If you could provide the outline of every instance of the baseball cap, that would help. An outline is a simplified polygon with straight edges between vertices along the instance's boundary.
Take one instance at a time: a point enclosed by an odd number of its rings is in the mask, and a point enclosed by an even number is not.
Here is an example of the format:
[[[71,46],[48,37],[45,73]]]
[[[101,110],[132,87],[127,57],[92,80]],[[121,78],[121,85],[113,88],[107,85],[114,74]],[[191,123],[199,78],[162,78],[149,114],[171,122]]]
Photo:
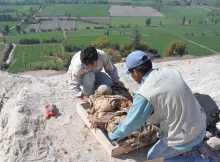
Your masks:
[[[138,66],[143,64],[144,63],[148,60],[150,60],[145,52],[138,50],[133,52],[132,52],[127,56],[126,61],[126,73],[128,74],[130,69],[132,69]]]

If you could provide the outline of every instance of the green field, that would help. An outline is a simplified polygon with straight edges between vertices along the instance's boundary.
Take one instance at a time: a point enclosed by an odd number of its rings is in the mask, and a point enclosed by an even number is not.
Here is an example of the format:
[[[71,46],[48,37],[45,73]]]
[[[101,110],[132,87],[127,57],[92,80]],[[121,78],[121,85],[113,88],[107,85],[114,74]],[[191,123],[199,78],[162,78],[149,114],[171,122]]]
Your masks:
[[[129,3],[133,5],[150,5],[155,4],[155,0],[108,0],[109,3],[122,3],[120,4],[124,3],[128,4]]]
[[[73,31],[69,31],[67,34],[68,36],[65,41],[69,43],[67,44],[70,44],[78,46],[85,46],[89,44],[93,41],[98,37],[103,35],[104,34],[104,30],[87,29],[78,29],[80,30]]]
[[[77,30],[78,29],[86,29],[88,27],[92,29],[95,27],[100,26],[99,24],[94,24],[80,21],[76,21]],[[108,27],[105,25],[101,25],[104,26],[106,28]]]
[[[163,26],[167,26],[180,25],[182,24],[182,20],[185,16],[187,21],[191,20],[191,25],[197,25],[199,21],[204,19],[209,12],[201,8],[200,8],[193,6],[163,6],[161,7],[160,8],[160,12],[165,16],[163,17],[151,17],[151,26],[160,26],[160,22],[161,22]],[[111,25],[114,26],[118,26],[122,24],[127,25],[125,24],[129,24],[132,26],[138,25],[141,26],[145,26],[145,21],[147,17],[112,17],[111,20]],[[158,9],[156,6],[155,9]]]
[[[200,56],[209,55],[215,53],[220,53],[220,10],[209,11],[213,6],[204,6],[200,7],[196,6],[176,6],[166,5],[163,3],[169,3],[168,0],[163,2],[161,6],[155,5],[155,0],[146,1],[114,0],[120,3],[127,2],[125,3],[131,2],[134,4],[147,4],[160,11],[165,16],[163,17],[109,17],[110,23],[110,29],[107,25],[76,21],[76,30],[68,31],[66,33],[66,39],[63,35],[62,31],[45,32],[22,34],[11,33],[5,37],[7,42],[12,42],[18,44],[19,40],[26,38],[34,38],[40,40],[41,42],[45,39],[55,38],[61,40],[62,45],[66,44],[81,47],[85,46],[92,43],[100,36],[108,36],[110,43],[117,43],[122,47],[123,44],[130,41],[132,31],[136,26],[141,36],[141,40],[147,43],[150,48],[156,48],[161,56],[164,50],[164,49],[169,42],[175,40],[182,40],[186,42],[187,50],[188,54],[196,56]],[[24,46],[18,45],[15,51],[14,60],[12,65],[9,70],[12,72],[23,71],[28,69],[30,63],[34,64],[37,63],[55,64],[56,61],[62,66],[59,61],[50,56],[44,54],[46,49],[50,49],[53,54],[60,50],[60,44],[40,44],[38,45],[28,45]],[[83,4],[62,4],[58,5],[47,5],[39,15],[43,16],[108,16],[107,11],[107,5]],[[151,22],[150,26],[146,26],[146,18],[151,18]],[[95,27],[102,27],[102,29],[95,29]],[[106,31],[110,34],[105,35]],[[0,22],[0,28],[3,26]],[[212,3],[216,3],[213,0]]]
[[[220,40],[220,36],[216,36],[213,31],[219,31],[218,26],[214,25],[197,25],[193,26],[181,26],[176,30],[176,26],[172,26],[168,27],[169,26],[159,27],[139,27],[140,32],[142,40],[148,43],[150,48],[157,48],[161,55],[164,49],[164,48],[168,43],[169,41],[176,40],[184,40],[185,37],[184,34],[189,32],[190,36],[186,37],[186,38],[201,44],[218,52],[220,52],[219,45]],[[111,43],[117,43],[122,44],[130,40],[130,36],[131,34],[132,28],[125,28],[127,29],[122,28],[100,29],[95,29],[91,28],[86,30],[84,25],[83,29],[79,29],[74,31],[67,31],[67,38],[64,38],[62,32],[33,33],[25,35],[12,35],[8,36],[6,40],[10,42],[18,43],[19,40],[23,38],[36,38],[40,40],[46,39],[54,37],[55,38],[76,46],[84,46],[90,44],[98,37],[103,36],[106,31],[109,31],[109,39]],[[196,55],[205,55],[213,53],[199,46],[186,41],[187,43],[187,49],[189,54]],[[205,33],[205,36],[202,36],[202,33]],[[193,33],[193,37],[191,34]],[[204,32],[203,30],[204,27]]]
[[[177,30],[175,27],[169,28],[171,27],[141,27],[139,28],[142,40],[148,43],[150,48],[157,48],[161,55],[164,49],[164,48],[170,41],[175,40],[185,40],[184,33],[188,33],[191,35],[186,38],[201,44],[218,52],[220,52],[220,36],[214,35],[213,30],[219,31],[216,25],[209,25],[204,32],[206,36],[202,36],[202,32],[198,25],[193,28],[182,27]],[[84,45],[89,44],[93,41],[99,36],[103,36],[105,31],[108,30],[110,34],[109,39],[111,43],[117,43],[122,44],[130,40],[131,30],[133,29],[115,28],[110,29],[106,29],[100,30],[88,29],[90,30],[83,29],[71,32],[68,32],[68,36],[67,40],[70,44],[79,45]],[[204,55],[211,54],[212,52],[190,42],[186,41],[187,45],[187,50],[189,54],[194,55]],[[193,37],[192,35],[193,32]]]
[[[2,43],[0,43],[0,51],[2,51],[3,50],[5,45]]]
[[[39,16],[85,16],[94,17],[103,16],[107,16],[107,5],[99,5],[91,4],[87,5],[81,4],[59,4],[55,5],[47,5],[43,11],[41,12]]]
[[[164,17],[160,20],[165,22],[163,24],[167,26],[170,25],[178,25],[182,24],[182,20],[184,16],[186,19],[187,20],[191,20],[191,25],[199,24],[197,23],[204,18],[209,12],[208,11],[198,7],[194,6],[164,6],[160,7],[160,12],[166,17]]]
[[[5,6],[0,6],[0,13],[9,14],[13,16],[17,16],[28,15],[39,8],[39,5],[9,5],[11,6],[7,5],[8,6],[3,5]]]
[[[63,39],[63,33],[60,31],[53,31],[49,32],[42,32],[38,33],[22,34],[10,35],[6,37],[6,41],[8,42],[12,42],[17,44],[19,41],[20,40],[26,38],[30,39],[31,38],[40,39],[38,40],[43,41],[45,39],[49,39],[53,37],[54,38],[59,39]]]
[[[7,24],[9,27],[9,28],[14,26],[19,22],[0,22],[0,32],[2,32],[2,31]]]
[[[46,66],[48,68],[46,69],[51,69],[50,67],[51,64],[53,67],[54,64],[58,66],[62,66],[61,62],[55,58],[54,54],[59,53],[61,49],[61,45],[53,45],[47,44],[43,45],[41,44],[39,45],[33,45],[17,46],[14,53],[13,60],[12,64],[10,66],[9,71],[14,73],[28,70],[35,70],[32,68],[30,68],[34,65],[38,65],[42,64]],[[53,55],[47,55],[44,53],[53,53]],[[63,67],[58,67],[61,68]]]
[[[8,24],[9,28],[10,28],[14,26],[16,26],[16,24],[21,23],[17,20],[21,19],[20,17],[24,16],[29,15],[35,11],[39,8],[39,5],[1,5],[0,8],[0,15],[9,15],[15,18],[16,18],[16,19],[12,21],[13,20],[7,20],[9,21],[3,20],[5,21],[1,20],[3,21],[0,20],[0,31],[1,33],[4,28],[6,24],[7,26]]]
[[[210,16],[210,12],[204,9],[194,6],[161,6],[160,10],[164,17],[151,17],[151,27],[146,27],[145,23],[146,17],[115,17],[111,18],[111,25],[114,27],[118,27],[121,25],[125,25],[129,24],[132,27],[139,25],[142,36],[142,39],[148,43],[150,47],[157,48],[161,54],[166,44],[170,41],[174,39],[180,39],[184,40],[183,38],[187,34],[191,35],[187,39],[195,41],[200,40],[197,42],[220,53],[220,44],[217,42],[220,42],[220,36],[216,36],[216,32],[220,34],[220,30],[219,25],[213,24],[204,24],[198,25],[199,21],[204,20],[210,23],[213,16]],[[196,55],[206,55],[212,53],[206,49],[202,48],[199,46],[186,41],[187,43],[187,49],[189,54]],[[186,25],[182,25],[182,20],[184,16],[187,22]],[[219,16],[217,17],[215,13],[215,18],[220,18]],[[191,23],[189,25],[188,22],[190,19]]]

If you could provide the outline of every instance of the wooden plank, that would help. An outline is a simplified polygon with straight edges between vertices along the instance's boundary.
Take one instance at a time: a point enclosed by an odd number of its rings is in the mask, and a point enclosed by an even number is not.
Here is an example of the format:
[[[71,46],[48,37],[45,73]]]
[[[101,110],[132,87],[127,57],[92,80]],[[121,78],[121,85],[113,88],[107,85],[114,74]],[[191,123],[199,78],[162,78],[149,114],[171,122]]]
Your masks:
[[[89,108],[89,104],[84,102],[77,104],[77,109],[76,109],[78,113],[81,117],[82,119],[88,127],[93,134],[94,134],[97,139],[101,144],[110,156],[115,156],[127,153],[133,150],[135,150],[144,146],[146,146],[146,144],[141,144],[137,146],[133,147],[124,147],[117,145],[119,144],[114,145],[112,144],[103,132],[103,131],[98,128],[91,128],[91,123],[90,123],[88,118],[89,116],[86,110],[90,109]]]
[[[90,123],[88,118],[89,116],[87,112],[86,111],[86,107],[88,110],[88,106],[90,106],[86,103],[81,103],[77,104],[77,111],[78,113],[86,124],[90,130],[95,136],[97,139],[105,149],[110,156],[112,156],[112,151],[114,147],[109,141],[101,130],[97,128],[96,129],[92,129],[91,127],[91,123]]]

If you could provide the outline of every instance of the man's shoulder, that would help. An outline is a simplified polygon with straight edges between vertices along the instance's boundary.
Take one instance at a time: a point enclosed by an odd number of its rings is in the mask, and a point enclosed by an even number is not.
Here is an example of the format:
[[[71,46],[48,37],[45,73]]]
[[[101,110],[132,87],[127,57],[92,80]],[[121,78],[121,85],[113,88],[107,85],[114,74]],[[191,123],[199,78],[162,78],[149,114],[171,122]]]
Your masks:
[[[156,68],[153,69],[155,73],[157,71],[170,72],[178,72],[178,73],[180,72],[176,69],[168,67],[160,67]]]
[[[106,62],[108,59],[108,55],[105,51],[97,49],[98,57],[99,61],[104,62]]]
[[[79,51],[73,55],[71,62],[71,64],[77,64],[81,63],[80,59],[80,55],[81,51]]]
[[[106,57],[107,53],[105,51],[98,49],[96,49],[98,54],[99,55],[103,55],[101,56],[105,55]]]
[[[81,69],[82,68],[82,64],[80,58],[80,51],[75,54],[74,55],[72,58],[70,65],[72,68],[77,69]]]

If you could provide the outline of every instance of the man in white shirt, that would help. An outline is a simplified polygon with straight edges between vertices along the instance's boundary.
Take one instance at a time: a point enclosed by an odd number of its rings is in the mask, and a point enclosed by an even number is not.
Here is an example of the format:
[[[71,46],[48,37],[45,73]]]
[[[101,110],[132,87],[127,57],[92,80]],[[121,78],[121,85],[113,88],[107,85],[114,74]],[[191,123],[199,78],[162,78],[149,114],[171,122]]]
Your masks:
[[[75,96],[90,102],[89,98],[88,96],[93,94],[95,89],[100,85],[104,85],[111,86],[115,83],[119,83],[119,78],[117,69],[110,60],[107,54],[107,53],[92,46],[89,46],[76,53],[73,57],[71,61],[71,63],[68,70],[70,88]],[[101,72],[101,71],[104,67],[105,72]]]

